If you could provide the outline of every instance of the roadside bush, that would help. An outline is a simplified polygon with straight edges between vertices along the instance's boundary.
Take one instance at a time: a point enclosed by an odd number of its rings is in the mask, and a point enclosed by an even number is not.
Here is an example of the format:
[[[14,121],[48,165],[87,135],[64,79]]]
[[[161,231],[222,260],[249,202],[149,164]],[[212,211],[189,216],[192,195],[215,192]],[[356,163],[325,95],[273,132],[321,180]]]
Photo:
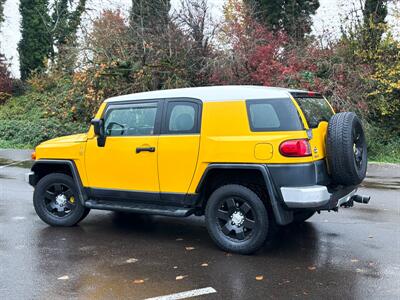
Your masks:
[[[396,135],[384,128],[377,126],[377,124],[370,123],[364,124],[365,129],[367,137],[368,152],[369,160],[372,161],[387,162],[396,163],[400,163],[400,136]]]
[[[0,147],[31,148],[45,140],[68,134],[78,133],[86,131],[88,124],[85,120],[75,119],[74,109],[67,97],[67,92],[65,88],[69,84],[61,79],[55,84],[50,82],[46,83],[53,88],[41,92],[39,87],[31,85],[25,95],[17,97],[13,97],[0,106]],[[38,81],[44,81],[44,78],[36,79]],[[43,83],[36,82],[37,86]]]
[[[27,147],[33,147],[46,140],[65,135],[84,132],[88,129],[80,123],[65,123],[59,120],[52,118],[47,119],[42,119],[27,121],[29,120],[4,120],[0,121],[0,140],[6,141],[10,145],[23,145]]]

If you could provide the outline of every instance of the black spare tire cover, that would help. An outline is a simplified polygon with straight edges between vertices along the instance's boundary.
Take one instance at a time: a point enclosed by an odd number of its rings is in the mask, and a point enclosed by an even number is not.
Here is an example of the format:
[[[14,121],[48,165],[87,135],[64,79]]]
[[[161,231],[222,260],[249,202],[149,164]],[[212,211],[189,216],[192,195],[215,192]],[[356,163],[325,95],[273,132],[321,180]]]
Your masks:
[[[351,112],[336,113],[330,120],[328,127],[326,148],[327,152],[328,167],[333,180],[336,184],[347,185],[355,185],[360,184],[366,175],[367,165],[367,148],[365,135],[360,121],[356,114]]]

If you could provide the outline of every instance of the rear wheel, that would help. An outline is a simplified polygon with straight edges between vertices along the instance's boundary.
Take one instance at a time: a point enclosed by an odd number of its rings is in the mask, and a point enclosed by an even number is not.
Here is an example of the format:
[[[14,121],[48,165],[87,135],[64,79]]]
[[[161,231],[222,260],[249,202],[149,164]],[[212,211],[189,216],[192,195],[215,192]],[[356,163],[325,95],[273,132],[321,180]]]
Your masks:
[[[230,184],[221,187],[214,191],[207,203],[205,214],[207,228],[210,235],[214,242],[221,248],[226,251],[244,254],[250,254],[256,251],[265,243],[268,234],[269,222],[267,211],[265,205],[256,193],[242,185]]]
[[[75,183],[71,177],[65,174],[58,173],[54,173],[44,176],[38,183],[35,188],[33,200],[34,207],[36,212],[41,219],[48,224],[54,226],[73,226],[82,220],[89,213],[88,209],[83,206],[80,201]]]

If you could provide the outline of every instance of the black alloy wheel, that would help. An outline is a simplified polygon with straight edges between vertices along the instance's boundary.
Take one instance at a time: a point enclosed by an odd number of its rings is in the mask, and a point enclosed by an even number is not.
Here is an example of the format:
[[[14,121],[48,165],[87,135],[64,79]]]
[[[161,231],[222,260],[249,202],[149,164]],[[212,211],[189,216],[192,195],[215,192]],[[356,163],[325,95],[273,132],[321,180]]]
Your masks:
[[[36,212],[41,219],[48,224],[54,226],[72,226],[78,223],[88,215],[89,209],[83,206],[80,200],[77,187],[74,180],[68,175],[60,173],[52,173],[41,178],[35,187],[33,201],[34,207]]]
[[[59,217],[63,217],[72,212],[76,207],[76,197],[73,193],[71,188],[65,184],[59,183],[55,183],[48,186],[44,195],[44,199],[46,208],[48,212],[55,216]]]
[[[234,240],[238,240],[238,241],[247,239],[252,233],[252,231],[255,225],[255,220],[254,213],[250,205],[243,199],[239,197],[227,197],[229,198],[222,199],[220,207],[217,213],[218,224],[222,232],[228,237]]]
[[[214,242],[222,249],[226,251],[242,254],[249,254],[253,253],[262,247],[269,236],[270,230],[272,222],[269,218],[266,207],[258,195],[252,190],[244,186],[237,184],[229,184],[220,187],[213,192],[207,202],[205,213],[207,229]]]

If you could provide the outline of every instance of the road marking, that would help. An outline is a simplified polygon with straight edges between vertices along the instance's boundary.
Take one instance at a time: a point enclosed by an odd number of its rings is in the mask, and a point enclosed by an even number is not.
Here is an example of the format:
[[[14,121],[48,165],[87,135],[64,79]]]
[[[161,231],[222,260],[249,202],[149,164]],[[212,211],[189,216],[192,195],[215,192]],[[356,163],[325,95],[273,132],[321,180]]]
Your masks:
[[[27,160],[23,160],[21,161],[15,162],[2,166],[0,166],[0,169],[2,169],[10,166],[19,164],[30,160],[28,158]]]
[[[144,299],[147,300],[172,300],[185,299],[203,295],[215,293],[217,292],[214,288],[210,287],[206,287],[208,288],[197,289],[189,291],[178,293],[168,295]]]

